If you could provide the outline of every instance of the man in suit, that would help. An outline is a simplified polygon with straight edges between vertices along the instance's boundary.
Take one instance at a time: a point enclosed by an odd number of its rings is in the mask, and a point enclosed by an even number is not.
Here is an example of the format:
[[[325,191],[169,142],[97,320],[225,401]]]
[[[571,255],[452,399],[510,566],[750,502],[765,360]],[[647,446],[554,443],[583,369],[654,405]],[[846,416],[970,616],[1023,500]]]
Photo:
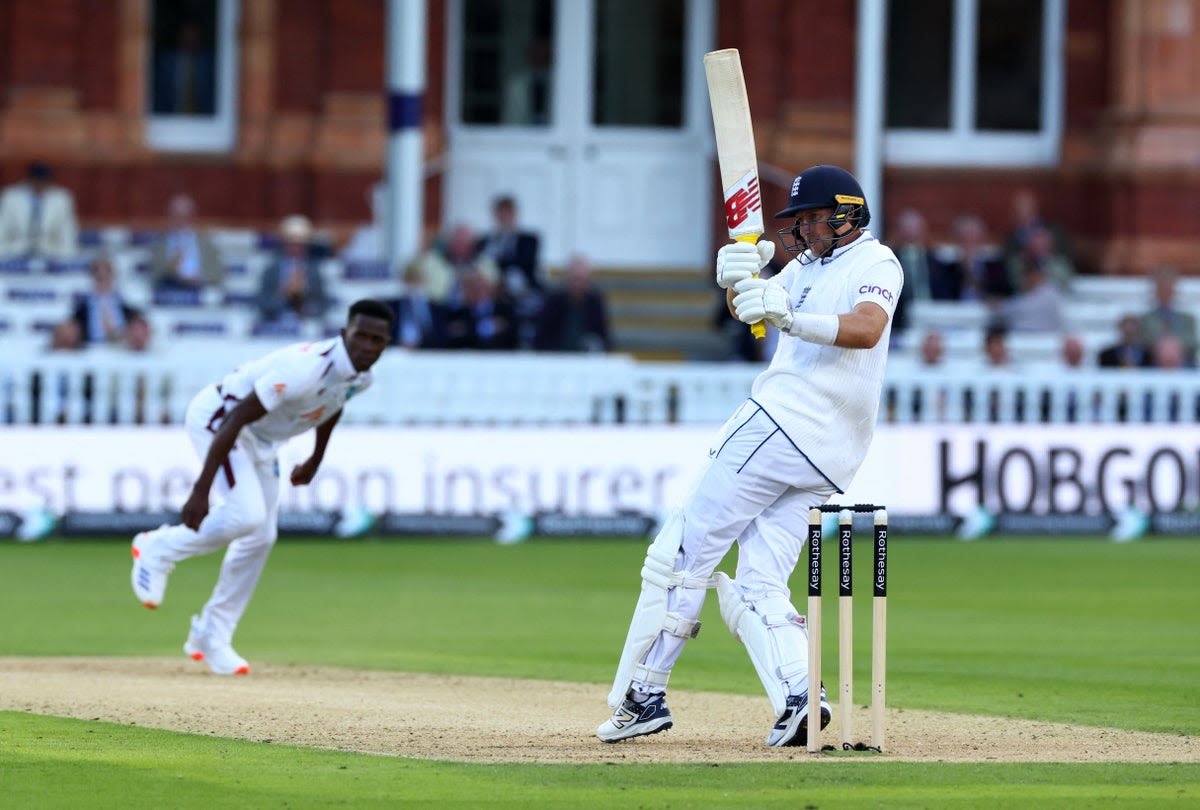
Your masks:
[[[576,255],[567,267],[564,284],[546,297],[538,320],[534,343],[534,349],[546,351],[581,351],[606,352],[611,348],[606,305],[603,293],[592,284],[592,270],[589,260]]]
[[[125,341],[127,324],[140,315],[139,311],[125,303],[116,289],[114,268],[110,260],[100,256],[92,261],[90,269],[93,285],[92,289],[79,300],[73,309],[70,320],[74,322],[83,345],[102,344],[119,344]]]
[[[194,226],[195,204],[192,198],[185,194],[178,194],[171,199],[168,209],[168,230],[153,244],[150,260],[150,271],[155,289],[193,289],[207,285],[218,289],[223,282],[224,269],[212,237]]]
[[[396,314],[392,329],[391,344],[411,349],[444,347],[447,311],[444,305],[430,299],[427,293],[422,265],[414,261],[404,268],[402,283],[402,293],[400,297],[387,302]]]
[[[1176,290],[1177,274],[1175,268],[1168,266],[1159,266],[1153,270],[1152,276],[1154,287],[1155,307],[1141,316],[1141,326],[1145,342],[1149,346],[1154,346],[1163,335],[1173,335],[1179,338],[1182,343],[1189,362],[1195,357],[1198,339],[1196,317],[1180,308],[1176,300]]]
[[[51,167],[43,163],[34,163],[29,166],[26,180],[5,189],[0,195],[0,259],[35,257],[51,260],[67,260],[76,255],[78,248],[78,228],[73,195],[66,189],[53,184]]]
[[[952,226],[955,243],[949,250],[935,252],[935,267],[931,267],[931,278],[938,278],[947,298],[994,302],[1010,297],[1013,291],[1002,255],[989,241],[986,226],[981,218],[972,214],[965,214],[955,219]]]
[[[1117,322],[1120,338],[1118,343],[1104,348],[1099,352],[1097,360],[1099,366],[1103,368],[1143,368],[1152,366],[1152,358],[1143,337],[1140,319],[1133,315],[1125,315]]]
[[[465,272],[460,280],[462,295],[462,304],[451,308],[447,314],[445,330],[447,348],[479,350],[512,350],[518,347],[518,335],[516,317],[512,306],[505,297],[497,295],[494,283],[479,270],[472,269]]]
[[[307,217],[299,215],[285,217],[281,226],[282,249],[266,267],[261,280],[257,303],[262,324],[281,325],[297,324],[301,319],[322,317],[329,305],[320,270],[320,264],[312,244],[312,225]]]
[[[540,291],[543,285],[539,275],[539,239],[536,234],[518,229],[516,203],[513,197],[505,195],[497,198],[493,204],[495,229],[481,238],[476,245],[477,252],[491,257],[500,269],[502,281],[511,296],[518,299],[528,291]]]

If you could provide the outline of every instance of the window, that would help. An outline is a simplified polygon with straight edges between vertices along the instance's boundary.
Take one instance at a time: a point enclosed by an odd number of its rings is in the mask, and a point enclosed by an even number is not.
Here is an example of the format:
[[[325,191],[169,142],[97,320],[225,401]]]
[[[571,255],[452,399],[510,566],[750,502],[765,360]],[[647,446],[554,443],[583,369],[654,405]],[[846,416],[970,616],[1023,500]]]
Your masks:
[[[1062,44],[1064,36],[1065,0],[891,0],[888,8],[885,149],[887,163],[898,165],[973,165],[994,166],[1045,165],[1057,162],[1062,124]]]
[[[147,141],[151,147],[164,151],[212,152],[230,150],[236,142],[236,27],[237,0],[153,0],[151,7],[152,21],[147,57],[147,85],[146,89]]]
[[[545,126],[552,121],[554,46],[554,0],[464,0],[462,15],[463,25],[461,111],[461,122],[474,125]]]
[[[686,9],[682,0],[605,0],[595,5],[593,92],[592,123],[597,126],[682,128],[683,124],[684,67]]]

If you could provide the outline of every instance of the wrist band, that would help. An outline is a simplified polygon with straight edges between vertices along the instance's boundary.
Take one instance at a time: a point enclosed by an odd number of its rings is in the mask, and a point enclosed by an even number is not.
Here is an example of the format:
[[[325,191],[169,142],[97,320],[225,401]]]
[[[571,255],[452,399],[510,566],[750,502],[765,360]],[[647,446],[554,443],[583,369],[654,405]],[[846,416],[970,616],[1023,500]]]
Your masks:
[[[808,313],[795,313],[789,330],[789,334],[811,343],[825,345],[834,345],[838,333],[840,324],[838,315],[820,315]]]

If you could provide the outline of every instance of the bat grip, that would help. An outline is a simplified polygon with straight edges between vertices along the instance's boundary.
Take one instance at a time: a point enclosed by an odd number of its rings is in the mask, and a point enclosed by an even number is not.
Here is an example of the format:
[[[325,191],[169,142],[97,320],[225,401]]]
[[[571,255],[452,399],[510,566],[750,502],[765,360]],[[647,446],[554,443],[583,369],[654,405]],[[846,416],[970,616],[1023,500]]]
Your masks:
[[[764,323],[760,321],[749,325],[754,339],[765,339],[766,331]],[[756,244],[759,238],[759,234],[746,234],[734,237],[735,241]],[[757,272],[754,277],[758,277]]]

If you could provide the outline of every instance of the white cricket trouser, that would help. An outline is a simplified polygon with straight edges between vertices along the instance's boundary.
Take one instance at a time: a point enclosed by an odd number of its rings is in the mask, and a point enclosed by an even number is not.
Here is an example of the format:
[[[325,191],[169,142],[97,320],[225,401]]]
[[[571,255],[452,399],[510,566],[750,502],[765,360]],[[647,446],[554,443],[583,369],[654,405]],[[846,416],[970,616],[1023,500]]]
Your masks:
[[[216,643],[229,643],[254,591],[277,535],[280,484],[276,447],[265,450],[242,435],[237,441],[225,464],[219,469],[212,488],[213,501],[197,532],[183,525],[172,526],[162,533],[153,547],[156,558],[172,563],[225,548],[225,554],[215,588],[200,615],[199,630]],[[187,432],[201,460],[205,458],[222,416],[238,403],[232,398],[225,400],[214,385],[199,392],[189,405],[185,419]]]
[[[789,581],[806,541],[809,509],[826,503],[838,490],[816,469],[759,405],[749,399],[724,425],[692,490],[682,505],[685,526],[675,571],[689,571],[693,577],[710,577],[736,540],[739,544],[735,579],[743,594],[751,602],[772,592],[790,598]],[[661,632],[644,660],[649,669],[669,671],[678,658],[687,639]],[[698,619],[707,590],[675,587],[668,593],[668,610],[691,620]]]

